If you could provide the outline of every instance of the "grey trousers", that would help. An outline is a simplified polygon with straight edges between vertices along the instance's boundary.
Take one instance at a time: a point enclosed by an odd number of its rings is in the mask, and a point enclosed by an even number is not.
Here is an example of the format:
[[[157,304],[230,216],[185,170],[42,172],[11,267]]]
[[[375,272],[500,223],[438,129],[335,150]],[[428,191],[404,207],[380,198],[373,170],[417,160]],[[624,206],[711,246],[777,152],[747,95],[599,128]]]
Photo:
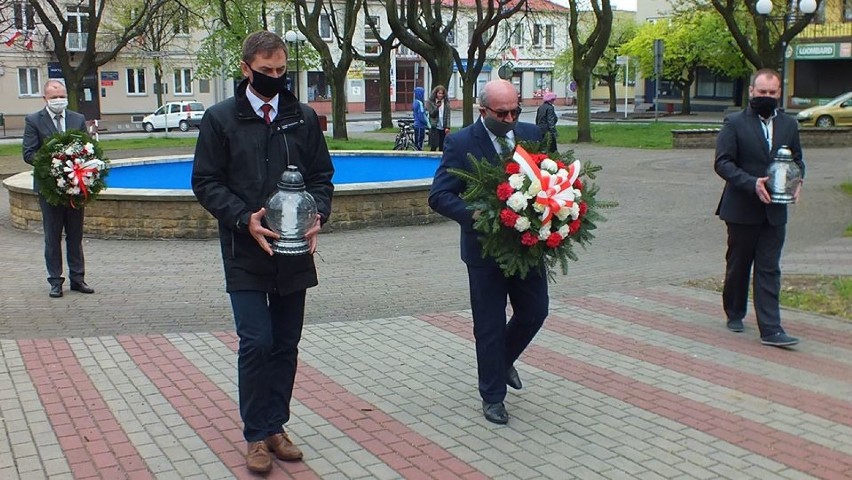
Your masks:
[[[62,235],[64,230],[65,234],[67,261],[70,281],[75,283],[84,281],[84,258],[82,246],[84,215],[84,210],[61,206],[52,206],[39,194],[39,201],[42,213],[45,247],[44,251],[49,283],[62,285],[64,281],[62,261]]]

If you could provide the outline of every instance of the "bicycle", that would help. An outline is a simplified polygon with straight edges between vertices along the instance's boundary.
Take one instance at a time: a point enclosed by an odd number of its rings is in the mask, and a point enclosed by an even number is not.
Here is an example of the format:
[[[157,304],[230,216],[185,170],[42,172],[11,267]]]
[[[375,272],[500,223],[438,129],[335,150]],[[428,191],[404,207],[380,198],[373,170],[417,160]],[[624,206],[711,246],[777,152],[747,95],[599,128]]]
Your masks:
[[[413,120],[403,119],[396,121],[399,127],[399,131],[396,137],[393,150],[409,150],[413,151],[418,150],[415,142],[414,135]]]

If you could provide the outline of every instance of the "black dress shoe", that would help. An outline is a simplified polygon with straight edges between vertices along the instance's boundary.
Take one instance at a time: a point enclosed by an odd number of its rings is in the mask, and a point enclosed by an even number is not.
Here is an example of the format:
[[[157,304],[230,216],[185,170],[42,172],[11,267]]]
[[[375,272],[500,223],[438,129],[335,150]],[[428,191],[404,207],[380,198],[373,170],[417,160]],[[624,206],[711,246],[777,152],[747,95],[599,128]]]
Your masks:
[[[799,343],[799,339],[788,335],[782,332],[776,334],[761,338],[761,343],[764,345],[779,347],[787,347],[795,345]]]
[[[488,403],[483,400],[482,406],[484,417],[490,422],[497,424],[507,424],[509,417],[504,405],[503,402],[493,403]]]
[[[80,292],[81,293],[89,294],[94,293],[94,289],[88,286],[85,282],[81,281],[82,282],[72,282],[70,286],[71,290]]]
[[[733,332],[742,332],[744,331],[744,327],[742,319],[738,320],[728,319],[726,325],[729,330]]]
[[[511,366],[508,370],[506,376],[506,384],[516,390],[522,389],[522,383],[519,377],[518,372],[514,366]]]
[[[49,296],[53,298],[58,298],[63,296],[62,286],[63,285],[60,284],[56,285],[51,285],[51,290],[50,288]]]

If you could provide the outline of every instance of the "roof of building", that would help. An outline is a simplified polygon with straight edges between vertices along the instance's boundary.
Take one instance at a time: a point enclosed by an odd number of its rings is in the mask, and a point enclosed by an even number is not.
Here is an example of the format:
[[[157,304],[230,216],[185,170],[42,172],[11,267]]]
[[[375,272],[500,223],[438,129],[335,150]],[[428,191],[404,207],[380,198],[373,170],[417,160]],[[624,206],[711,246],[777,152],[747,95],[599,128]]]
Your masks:
[[[547,0],[527,0],[528,9],[535,12],[545,12],[543,11],[565,13],[569,12],[568,8],[562,6]],[[476,8],[477,4],[481,3],[483,0],[458,0],[459,6],[463,8]],[[448,6],[452,6],[454,0],[443,0],[444,5]],[[515,4],[510,0],[509,5]]]

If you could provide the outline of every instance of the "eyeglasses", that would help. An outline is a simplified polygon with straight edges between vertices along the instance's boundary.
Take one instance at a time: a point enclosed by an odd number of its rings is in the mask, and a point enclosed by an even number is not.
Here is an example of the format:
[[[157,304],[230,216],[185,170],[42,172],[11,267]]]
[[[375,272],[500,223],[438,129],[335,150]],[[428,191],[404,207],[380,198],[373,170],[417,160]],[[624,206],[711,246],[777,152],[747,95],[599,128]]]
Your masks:
[[[483,107],[495,114],[498,119],[503,120],[509,115],[512,115],[513,118],[516,119],[518,118],[522,110],[520,106],[513,110],[501,111],[495,110],[487,106]]]

